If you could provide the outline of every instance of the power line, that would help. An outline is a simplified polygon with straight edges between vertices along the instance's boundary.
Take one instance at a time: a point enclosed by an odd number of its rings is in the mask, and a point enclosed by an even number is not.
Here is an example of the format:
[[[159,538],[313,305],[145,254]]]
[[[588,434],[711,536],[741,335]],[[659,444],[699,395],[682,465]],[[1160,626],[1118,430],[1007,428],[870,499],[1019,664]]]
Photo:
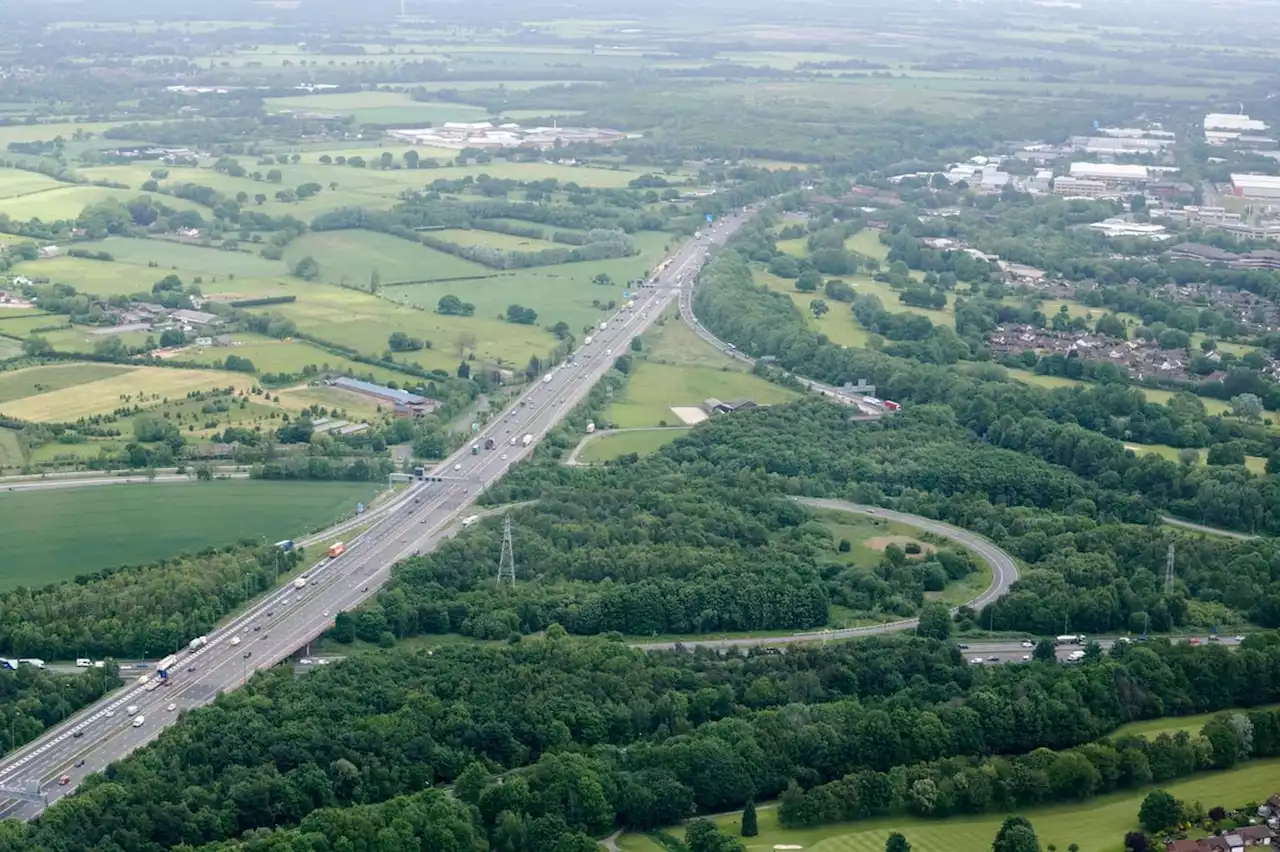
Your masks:
[[[504,515],[502,549],[498,568],[497,581],[500,587],[504,581],[508,581],[513,588],[515,584],[515,567],[513,549],[512,526],[510,515]]]

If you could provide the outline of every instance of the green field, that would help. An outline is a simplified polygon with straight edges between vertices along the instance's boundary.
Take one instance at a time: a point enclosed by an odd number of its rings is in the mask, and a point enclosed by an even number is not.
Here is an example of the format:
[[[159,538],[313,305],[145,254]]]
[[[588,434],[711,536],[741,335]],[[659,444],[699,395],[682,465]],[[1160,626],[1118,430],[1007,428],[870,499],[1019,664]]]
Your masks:
[[[44,313],[33,310],[14,311],[12,315],[8,313],[0,313],[0,334],[18,339],[26,338],[36,329],[41,328],[69,326],[69,321],[67,316],[49,313]]]
[[[51,190],[66,186],[67,185],[43,174],[15,169],[0,168],[0,199],[13,198]]]
[[[45,221],[77,218],[85,206],[111,199],[126,201],[138,195],[136,191],[99,187],[61,184],[57,187],[31,194],[0,199],[0,213],[7,213],[12,219],[23,220],[38,218]],[[165,204],[178,210],[202,210],[207,214],[208,210],[193,202],[175,198],[164,198]],[[0,131],[0,140],[5,134]],[[0,128],[1,131],[12,128]]]
[[[91,363],[63,364],[29,368],[0,374],[0,405],[21,399],[103,380],[129,372],[129,368],[115,365]]]
[[[446,229],[432,232],[432,236],[458,244],[467,246],[482,245],[501,250],[530,252],[564,247],[549,240],[532,239],[498,232],[476,229]]]
[[[630,453],[645,455],[655,451],[685,434],[684,430],[671,429],[665,430],[627,431],[601,434],[588,440],[578,456],[579,462],[590,463],[609,461]]]
[[[0,517],[4,517],[10,529],[24,531],[22,536],[5,536],[0,542],[0,589],[21,585],[39,586],[116,565],[145,563],[210,546],[231,544],[240,539],[278,540],[317,529],[355,511],[356,502],[369,502],[380,486],[370,483],[296,482],[292,483],[231,480],[199,483],[139,483],[44,491],[0,493]]]
[[[760,404],[777,404],[795,400],[797,394],[749,373],[732,370],[703,367],[682,367],[656,363],[641,363],[635,369],[623,393],[606,411],[605,418],[608,422],[622,428],[645,426],[680,425],[682,421],[670,410],[672,406],[698,407],[707,397],[725,400],[748,398]]]
[[[1245,713],[1257,709],[1277,709],[1280,705],[1264,705],[1254,708],[1239,708],[1233,711],[1231,710],[1180,717],[1167,717],[1130,723],[1122,726],[1109,735],[1113,737],[1138,736],[1153,738],[1163,733],[1173,734],[1182,731],[1195,734],[1212,718],[1224,712],[1238,712]]]
[[[830,310],[821,317],[815,317],[808,304],[815,299],[824,298],[818,293],[802,293],[794,289],[794,281],[778,277],[766,271],[762,265],[755,265],[752,270],[754,280],[770,289],[787,295],[810,328],[827,336],[830,341],[839,345],[852,348],[866,348],[870,335],[854,318],[848,304],[825,299]]]
[[[162,404],[166,400],[181,400],[191,391],[231,387],[247,389],[256,382],[245,374],[206,370],[173,369],[158,367],[123,367],[99,364],[69,364],[33,367],[0,375],[0,401],[5,415],[35,422],[70,422],[82,417],[108,413],[119,407],[125,399],[145,407]]]
[[[305,366],[313,365],[325,372],[348,372],[359,375],[373,374],[378,382],[393,381],[400,383],[415,380],[412,376],[383,368],[359,363],[320,348],[302,340],[279,340],[249,333],[231,334],[231,346],[200,346],[192,344],[182,349],[176,357],[184,361],[211,364],[233,355],[251,360],[259,373],[300,373]]]
[[[902,816],[797,830],[779,828],[774,807],[758,810],[758,836],[742,839],[748,852],[774,849],[784,844],[810,852],[883,852],[889,832],[902,832],[917,852],[988,852],[1005,814],[930,820]],[[1138,829],[1137,814],[1143,797],[1154,787],[1136,791],[1099,797],[1085,802],[1024,809],[1018,813],[1031,820],[1043,849],[1053,843],[1059,851],[1076,842],[1083,852],[1120,852],[1125,832]],[[1203,774],[1161,786],[1180,799],[1200,802],[1207,808],[1220,804],[1230,807],[1264,799],[1274,791],[1280,772],[1280,759],[1252,761],[1231,771]],[[624,835],[617,845],[627,852],[662,852],[662,847],[643,835]],[[736,836],[740,828],[738,814],[714,818],[721,827]]]
[[[24,454],[20,445],[18,433],[8,429],[0,428],[0,470],[4,470],[23,467],[25,461]]]
[[[394,236],[365,230],[344,230],[307,233],[291,242],[285,253],[285,261],[291,266],[305,256],[313,257],[320,264],[321,280],[361,287],[367,286],[372,272],[377,270],[383,284],[496,275],[496,270]]]

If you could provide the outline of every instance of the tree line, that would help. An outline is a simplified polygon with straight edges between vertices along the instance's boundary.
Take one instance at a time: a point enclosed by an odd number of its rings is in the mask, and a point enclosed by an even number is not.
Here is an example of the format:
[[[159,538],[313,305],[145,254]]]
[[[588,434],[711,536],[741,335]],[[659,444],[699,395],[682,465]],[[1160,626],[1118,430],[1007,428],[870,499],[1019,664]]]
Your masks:
[[[341,825],[376,826],[385,814],[436,803],[429,824],[451,835],[470,822],[476,846],[542,852],[577,834],[598,835],[618,826],[644,829],[782,794],[788,819],[823,820],[829,800],[844,816],[932,805],[932,813],[1011,806],[1028,801],[1073,801],[1145,776],[1156,780],[1269,752],[1277,746],[1275,710],[1242,712],[1254,727],[1248,755],[1209,724],[1200,736],[1093,742],[1127,720],[1269,703],[1280,697],[1280,636],[1254,636],[1237,651],[1149,642],[1074,667],[1047,663],[985,668],[968,666],[956,646],[906,637],[791,649],[787,654],[643,653],[616,642],[572,639],[554,625],[541,641],[362,654],[304,677],[273,670],[187,716],[160,740],[85,781],[77,795],[59,801],[36,823],[5,824],[0,849],[39,852],[60,848],[154,852],[241,840],[271,850],[345,831]],[[424,789],[452,782],[457,811]]]

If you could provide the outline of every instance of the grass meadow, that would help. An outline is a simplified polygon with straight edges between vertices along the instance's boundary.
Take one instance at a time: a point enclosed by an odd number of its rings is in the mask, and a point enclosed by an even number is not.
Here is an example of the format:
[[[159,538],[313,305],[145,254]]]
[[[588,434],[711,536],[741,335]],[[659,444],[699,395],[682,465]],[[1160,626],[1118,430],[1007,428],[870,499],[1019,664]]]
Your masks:
[[[590,439],[578,455],[578,460],[585,463],[592,463],[609,461],[630,453],[646,455],[655,451],[685,434],[685,430],[670,429],[664,430],[626,431],[601,434]]]
[[[890,832],[903,832],[915,852],[987,852],[1005,815],[998,814],[930,820],[903,816],[795,830],[780,828],[775,807],[763,807],[758,810],[759,835],[752,838],[741,838],[748,852],[759,852],[781,847],[812,852],[882,852]],[[1042,847],[1052,844],[1061,850],[1076,842],[1083,852],[1121,852],[1125,831],[1138,830],[1137,815],[1142,799],[1153,787],[1072,803],[1023,809],[1020,813],[1032,822]],[[1256,760],[1229,771],[1202,774],[1160,786],[1182,800],[1199,801],[1207,808],[1217,805],[1234,806],[1263,799],[1274,792],[1280,772],[1280,759]],[[644,835],[627,834],[617,844],[625,852],[664,852],[661,846]],[[721,827],[736,836],[740,831],[740,814],[715,817]]]
[[[196,483],[135,483],[60,490],[0,493],[0,515],[25,535],[0,537],[0,587],[39,586],[113,566],[145,563],[212,546],[228,545],[242,539],[278,540],[312,531],[354,512],[357,502],[368,502],[380,487],[372,483],[302,482],[293,483],[231,480]]]

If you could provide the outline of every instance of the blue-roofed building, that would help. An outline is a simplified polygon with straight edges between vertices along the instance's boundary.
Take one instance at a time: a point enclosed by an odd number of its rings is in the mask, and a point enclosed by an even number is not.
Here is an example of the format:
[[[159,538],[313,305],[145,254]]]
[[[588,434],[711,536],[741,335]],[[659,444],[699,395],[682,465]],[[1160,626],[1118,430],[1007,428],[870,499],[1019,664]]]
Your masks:
[[[329,382],[332,386],[373,397],[390,403],[408,406],[413,405],[420,405],[426,402],[425,397],[402,390],[390,388],[385,386],[347,377],[339,377]]]

